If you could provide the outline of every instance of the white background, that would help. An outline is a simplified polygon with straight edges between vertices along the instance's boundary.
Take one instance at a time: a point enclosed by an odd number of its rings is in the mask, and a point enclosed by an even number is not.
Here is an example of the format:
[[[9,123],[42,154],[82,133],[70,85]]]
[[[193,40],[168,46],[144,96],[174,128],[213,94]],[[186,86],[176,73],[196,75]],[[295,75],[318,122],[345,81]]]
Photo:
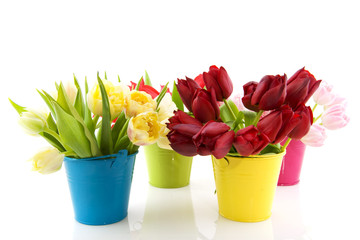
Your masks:
[[[359,154],[359,97],[360,37],[359,32],[360,14],[356,1],[210,1],[126,1],[122,2],[98,1],[4,1],[0,1],[0,74],[1,82],[0,95],[1,103],[0,225],[0,239],[241,239],[360,239]],[[8,97],[27,107],[37,107],[42,102],[35,89],[53,90],[55,81],[72,80],[73,72],[82,82],[86,75],[90,81],[95,81],[97,70],[102,74],[106,71],[109,78],[115,81],[118,74],[123,82],[138,81],[146,68],[155,86],[187,76],[194,77],[213,64],[225,67],[234,83],[234,93],[240,92],[247,81],[258,81],[266,74],[286,74],[290,76],[303,65],[318,78],[334,85],[334,90],[348,99],[348,111],[351,121],[346,128],[330,133],[324,147],[307,149],[300,184],[292,187],[277,187],[272,216],[268,221],[249,224],[233,222],[220,217],[217,212],[217,203],[210,157],[198,157],[194,159],[190,187],[174,190],[158,189],[148,186],[145,160],[141,150],[137,158],[130,200],[128,217],[120,223],[102,227],[91,227],[74,222],[64,169],[54,174],[45,176],[30,171],[31,165],[25,161],[40,148],[47,145],[44,140],[25,135],[17,125],[17,115],[8,102]]]

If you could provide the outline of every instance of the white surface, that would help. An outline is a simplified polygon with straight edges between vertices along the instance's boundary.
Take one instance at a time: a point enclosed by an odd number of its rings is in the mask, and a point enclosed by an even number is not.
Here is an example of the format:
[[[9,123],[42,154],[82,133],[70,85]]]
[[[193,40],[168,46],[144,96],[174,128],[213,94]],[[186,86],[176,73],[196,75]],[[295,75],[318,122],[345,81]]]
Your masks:
[[[181,1],[174,3],[167,1],[128,1],[121,3],[106,1],[61,1],[57,2],[36,1],[1,1],[0,6],[0,71],[1,125],[0,206],[0,239],[277,239],[281,240],[300,239],[360,239],[359,172],[358,138],[359,134],[359,102],[358,91],[360,56],[359,16],[356,1],[245,1]],[[16,124],[16,113],[7,101],[8,97],[25,106],[34,107],[42,101],[34,89],[39,88],[51,91],[56,80],[71,80],[73,72],[82,81],[86,75],[90,81],[96,80],[96,72],[107,72],[109,77],[115,80],[118,73],[124,82],[137,81],[146,68],[155,86],[186,76],[194,77],[213,64],[225,67],[234,83],[236,92],[240,92],[243,84],[251,80],[259,81],[263,75],[288,73],[288,77],[304,65],[318,78],[333,84],[336,91],[349,99],[348,112],[351,118],[350,124],[344,129],[329,133],[329,138],[322,148],[307,148],[300,184],[292,187],[278,187],[273,208],[273,215],[269,220],[259,223],[239,223],[226,220],[218,215],[216,197],[210,157],[198,157],[194,159],[190,187],[172,190],[152,188],[148,184],[146,165],[142,152],[137,157],[130,199],[129,214],[124,221],[109,226],[91,227],[76,223],[73,219],[73,213],[64,170],[48,176],[43,176],[29,171],[31,165],[25,161],[41,147],[47,145],[43,140],[25,135]]]

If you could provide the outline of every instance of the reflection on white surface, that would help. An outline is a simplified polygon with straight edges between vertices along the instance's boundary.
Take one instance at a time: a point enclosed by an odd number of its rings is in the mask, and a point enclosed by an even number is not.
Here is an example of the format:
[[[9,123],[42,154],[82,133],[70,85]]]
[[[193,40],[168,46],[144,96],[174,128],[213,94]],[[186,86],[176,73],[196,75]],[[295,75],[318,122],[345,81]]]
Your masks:
[[[211,240],[235,239],[258,240],[274,240],[273,234],[272,223],[271,218],[265,221],[254,223],[246,223],[229,220],[221,216],[220,215],[216,223],[216,232],[214,238]]]
[[[277,188],[274,206],[276,209],[272,216],[274,232],[275,239],[282,239],[303,240],[308,239],[306,235],[306,230],[304,224],[301,210],[300,191],[300,185],[299,184],[292,186],[281,186],[277,187]]]
[[[144,216],[142,222],[135,223],[134,229],[138,229],[137,233],[141,239],[197,239],[197,229],[195,223],[193,207],[191,197],[190,186],[176,189],[163,189],[149,186],[146,202]]]
[[[131,239],[130,229],[129,226],[128,219],[126,218],[121,221],[120,222],[108,225],[100,226],[92,226],[81,224],[74,220],[73,239],[74,240],[97,240],[101,239],[108,240]]]

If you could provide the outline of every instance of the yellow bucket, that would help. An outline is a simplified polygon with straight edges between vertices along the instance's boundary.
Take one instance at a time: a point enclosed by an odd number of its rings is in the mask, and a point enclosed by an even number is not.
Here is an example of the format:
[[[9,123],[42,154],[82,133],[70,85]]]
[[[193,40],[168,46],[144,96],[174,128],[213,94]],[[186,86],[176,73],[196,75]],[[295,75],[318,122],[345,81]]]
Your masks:
[[[258,222],[268,219],[271,215],[271,211],[283,156],[285,155],[285,151],[281,153],[269,155],[257,155],[246,157],[240,157],[226,156],[221,159],[212,158],[220,215],[231,220],[243,222]]]

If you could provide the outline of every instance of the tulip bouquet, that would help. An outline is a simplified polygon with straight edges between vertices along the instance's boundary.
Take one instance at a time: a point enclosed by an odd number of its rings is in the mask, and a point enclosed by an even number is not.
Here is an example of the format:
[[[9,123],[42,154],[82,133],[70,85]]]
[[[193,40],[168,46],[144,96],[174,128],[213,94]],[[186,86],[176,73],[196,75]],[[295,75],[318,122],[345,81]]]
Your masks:
[[[167,132],[165,124],[168,118],[172,116],[174,108],[170,107],[173,103],[166,93],[167,86],[154,97],[147,93],[139,90],[141,84],[131,88],[119,82],[113,83],[107,79],[106,74],[104,81],[97,75],[97,83],[90,91],[85,78],[85,98],[82,92],[78,81],[74,75],[74,84],[56,84],[57,92],[52,95],[43,90],[38,92],[47,105],[49,112],[29,109],[19,105],[9,100],[20,116],[19,123],[29,134],[42,137],[52,146],[36,154],[32,159],[33,169],[41,173],[51,173],[60,169],[65,156],[75,158],[85,158],[102,156],[116,153],[120,150],[126,149],[130,155],[136,152],[140,146],[152,144],[166,137]]]
[[[258,82],[248,82],[243,87],[244,92],[241,103],[248,109],[240,111],[234,102],[228,99],[233,92],[233,84],[225,68],[221,67],[211,66],[208,71],[198,76],[196,81],[190,78],[178,79],[177,88],[183,102],[189,111],[188,114],[180,110],[176,111],[174,116],[170,118],[167,127],[171,130],[167,136],[173,149],[184,156],[211,155],[219,159],[227,155],[236,156],[243,156],[269,154],[276,154],[284,151],[291,139],[300,139],[307,134],[313,122],[312,108],[304,106],[320,85],[321,80],[316,80],[312,74],[303,68],[296,72],[291,78],[287,79],[287,75],[266,75]],[[279,145],[286,138],[288,138],[285,144]]]
[[[322,146],[324,142],[327,137],[326,130],[336,130],[345,127],[348,123],[350,119],[346,114],[346,106],[347,104],[346,99],[333,92],[333,88],[334,87],[323,81],[317,90],[314,94],[312,98],[313,102],[315,103],[312,109],[314,113],[318,112],[314,119],[313,118],[314,123],[311,127],[309,131],[301,140],[304,144],[309,146],[318,147]],[[319,106],[323,108],[319,112]],[[320,119],[320,123],[318,122]]]

